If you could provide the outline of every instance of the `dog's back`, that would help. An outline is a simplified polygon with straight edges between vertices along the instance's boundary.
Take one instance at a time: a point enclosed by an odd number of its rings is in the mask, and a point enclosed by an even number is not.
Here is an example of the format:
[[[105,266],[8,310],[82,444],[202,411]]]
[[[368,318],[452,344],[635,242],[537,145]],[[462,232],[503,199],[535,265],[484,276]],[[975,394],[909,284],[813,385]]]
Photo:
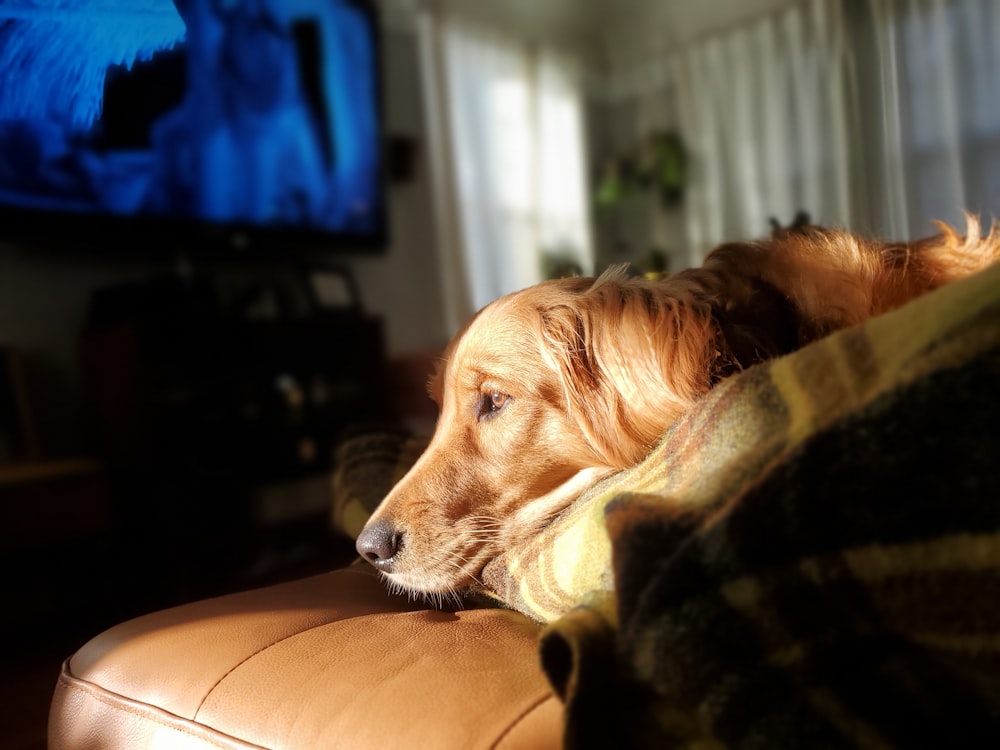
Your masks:
[[[768,284],[790,302],[798,319],[798,347],[827,334],[890,311],[927,292],[985,268],[1000,258],[1000,234],[995,227],[983,238],[979,221],[970,215],[965,236],[958,235],[950,226],[940,224],[940,234],[910,243],[871,240],[855,234],[809,225],[775,232],[768,240],[750,243],[729,243],[714,250],[696,273],[718,274],[721,285],[718,293],[728,306],[744,302],[756,292],[752,285]]]

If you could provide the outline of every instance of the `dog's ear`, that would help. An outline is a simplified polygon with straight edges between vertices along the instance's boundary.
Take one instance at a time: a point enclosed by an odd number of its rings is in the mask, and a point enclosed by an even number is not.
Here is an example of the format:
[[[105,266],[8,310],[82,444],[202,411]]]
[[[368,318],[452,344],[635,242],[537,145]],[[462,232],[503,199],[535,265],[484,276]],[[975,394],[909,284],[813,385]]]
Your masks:
[[[592,391],[598,388],[600,377],[594,351],[593,316],[577,293],[558,302],[539,308],[540,316],[543,351],[550,364],[559,374],[565,385],[576,391]]]
[[[543,354],[561,379],[566,404],[594,448],[609,465],[624,467],[637,462],[653,447],[665,429],[711,386],[711,368],[717,354],[716,333],[709,306],[692,295],[686,286],[629,277],[611,271],[586,288],[568,289],[539,308]]]
[[[598,343],[593,312],[581,292],[540,310],[542,353],[550,368],[556,372],[561,388],[564,405],[583,435],[596,458],[603,463],[615,467],[628,465],[634,452],[628,445],[634,441],[628,433],[627,425],[618,427],[615,417],[623,412],[619,405],[621,398],[598,360],[596,349]]]

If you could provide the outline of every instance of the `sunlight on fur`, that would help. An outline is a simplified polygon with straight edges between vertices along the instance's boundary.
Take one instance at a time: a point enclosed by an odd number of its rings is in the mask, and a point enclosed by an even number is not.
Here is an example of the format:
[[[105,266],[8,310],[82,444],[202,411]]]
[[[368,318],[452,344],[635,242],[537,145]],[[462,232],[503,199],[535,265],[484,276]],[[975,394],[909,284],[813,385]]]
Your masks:
[[[569,278],[545,282],[499,299],[479,312],[450,343],[428,389],[441,410],[436,431],[425,453],[380,504],[357,540],[359,554],[381,572],[393,590],[426,596],[436,605],[459,604],[463,590],[478,579],[487,562],[540,530],[597,480],[642,461],[666,430],[719,381],[756,364],[796,350],[828,334],[888,312],[929,291],[982,270],[1000,257],[1000,233],[994,224],[984,237],[978,219],[969,215],[964,236],[942,224],[938,235],[910,243],[881,241],[812,225],[779,230],[765,240],[722,244],[700,266],[657,280],[628,276],[624,268],[612,268],[596,279]]]

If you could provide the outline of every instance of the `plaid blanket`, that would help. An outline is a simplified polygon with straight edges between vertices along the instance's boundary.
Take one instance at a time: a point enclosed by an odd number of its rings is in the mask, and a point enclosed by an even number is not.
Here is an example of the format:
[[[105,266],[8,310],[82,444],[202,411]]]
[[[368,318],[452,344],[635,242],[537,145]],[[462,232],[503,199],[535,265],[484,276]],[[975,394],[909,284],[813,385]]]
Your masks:
[[[495,576],[515,603],[548,620],[575,596],[592,603],[566,610],[542,635],[542,658],[552,682],[567,703],[567,747],[917,747],[961,745],[963,736],[1000,748],[1000,266],[876,320],[729,380],[669,432],[657,450],[631,473],[636,491],[626,491],[627,477],[617,477],[587,499],[604,509],[610,573],[583,554],[582,569],[575,571],[553,551],[592,533],[600,514],[575,508],[548,530],[549,540],[511,554]]]
[[[671,429],[645,461],[594,486],[538,536],[489,564],[482,579],[493,598],[546,624],[541,641],[542,664],[567,707],[566,747],[844,747],[955,746],[964,736],[1000,740],[1000,265],[891,313],[723,382]]]

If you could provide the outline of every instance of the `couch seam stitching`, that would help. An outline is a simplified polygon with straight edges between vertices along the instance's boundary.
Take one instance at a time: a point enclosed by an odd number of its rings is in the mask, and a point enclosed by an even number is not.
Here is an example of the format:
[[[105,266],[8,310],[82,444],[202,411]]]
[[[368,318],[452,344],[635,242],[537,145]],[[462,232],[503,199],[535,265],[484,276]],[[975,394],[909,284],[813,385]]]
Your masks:
[[[509,724],[491,744],[491,748],[497,748],[504,739],[509,736],[515,727],[521,723],[528,716],[534,712],[550,699],[556,699],[555,693],[550,692],[533,703],[517,716]]]
[[[200,701],[194,713],[195,718],[199,715],[206,701],[223,682],[240,667],[262,653],[286,641],[308,632],[342,621],[334,619],[312,625],[284,636],[263,646],[254,652],[247,655],[235,664],[215,681]]]
[[[62,675],[57,686],[65,690],[84,693],[115,711],[150,720],[163,727],[206,742],[223,750],[230,750],[233,743],[238,743],[247,748],[263,748],[263,746],[249,743],[215,729],[192,719],[188,719],[150,704],[123,696],[118,696],[119,700],[113,700],[104,688],[76,677]],[[206,731],[214,732],[230,738],[233,742],[225,743],[210,737],[203,737],[185,726],[171,723],[159,716],[160,711],[175,717],[181,722],[190,721],[204,727]],[[149,708],[148,712],[139,711],[139,706]]]

